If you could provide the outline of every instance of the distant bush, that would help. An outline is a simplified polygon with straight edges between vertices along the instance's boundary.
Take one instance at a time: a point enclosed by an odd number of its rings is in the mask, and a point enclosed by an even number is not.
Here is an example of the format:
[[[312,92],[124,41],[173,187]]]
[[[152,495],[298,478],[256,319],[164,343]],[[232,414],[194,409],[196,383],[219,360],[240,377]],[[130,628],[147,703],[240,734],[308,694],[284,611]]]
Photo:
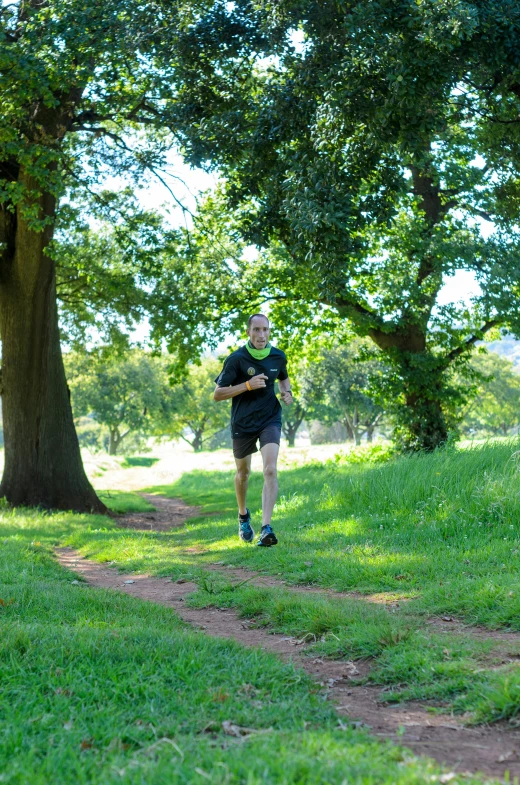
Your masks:
[[[224,448],[231,449],[232,447],[232,440],[229,427],[227,427],[210,437],[205,444],[203,449],[207,451],[211,451]]]
[[[76,430],[80,446],[87,449],[92,453],[102,452],[104,448],[102,443],[103,433],[102,426],[91,417],[87,416],[76,418]]]
[[[341,451],[335,455],[333,460],[326,463],[347,464],[380,463],[385,462],[396,456],[397,452],[394,446],[390,443],[376,443],[357,447],[349,451],[345,452]]]
[[[125,456],[125,457],[121,464],[122,468],[129,468],[137,466],[150,467],[160,460],[156,457],[134,456]]]
[[[308,429],[311,445],[317,445],[335,443],[342,444],[347,441],[347,432],[345,426],[338,422],[327,425],[317,420],[312,420],[308,425]]]

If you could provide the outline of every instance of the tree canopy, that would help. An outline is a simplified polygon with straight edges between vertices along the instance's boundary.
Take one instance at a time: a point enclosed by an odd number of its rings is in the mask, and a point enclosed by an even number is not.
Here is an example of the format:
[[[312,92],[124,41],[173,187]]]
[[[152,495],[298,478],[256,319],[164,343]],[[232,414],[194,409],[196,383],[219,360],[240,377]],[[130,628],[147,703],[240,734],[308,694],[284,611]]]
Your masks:
[[[76,418],[90,415],[108,431],[108,454],[116,455],[130,435],[150,436],[161,429],[168,420],[172,409],[171,393],[164,360],[138,350],[126,351],[121,357],[103,348],[86,353],[70,352],[65,358],[74,414]]]
[[[119,334],[113,314],[132,320],[141,312],[143,293],[138,291],[136,278],[149,275],[157,244],[148,228],[156,225],[132,197],[132,190],[152,175],[159,177],[173,193],[174,178],[165,173],[169,151],[176,145],[176,101],[180,86],[179,55],[190,43],[190,27],[198,12],[195,5],[152,0],[137,4],[124,0],[103,4],[77,0],[29,0],[4,4],[0,10],[0,320],[3,366],[2,372],[5,462],[0,494],[14,503],[82,510],[105,510],[83,472],[69,401],[61,353],[56,298],[59,291],[67,332],[84,329],[101,303],[107,329]],[[59,237],[76,207],[94,207],[111,224],[111,238],[89,235],[91,220]],[[129,183],[129,189],[115,196],[104,191],[108,177]],[[132,262],[131,244],[140,250]],[[84,305],[77,303],[80,289]]]
[[[267,251],[276,262],[262,290],[280,304],[305,305],[289,312],[294,322],[320,303],[350,322],[359,335],[369,336],[385,354],[389,365],[388,388],[398,402],[402,443],[408,447],[433,449],[446,439],[451,411],[464,400],[464,386],[456,383],[478,339],[501,324],[518,331],[518,282],[520,278],[518,220],[520,77],[520,9],[505,0],[447,4],[365,0],[346,3],[282,2],[276,4],[216,3],[207,11],[199,7],[190,31],[192,46],[183,55],[183,77],[178,96],[180,131],[187,161],[215,167],[224,174],[223,197],[245,240]],[[472,271],[482,290],[470,306],[437,302],[443,282],[458,270]]]
[[[202,450],[205,444],[218,434],[229,426],[230,409],[229,402],[222,401],[217,404],[213,399],[213,394],[215,387],[215,380],[221,369],[221,363],[214,358],[204,358],[200,365],[191,365],[188,370],[188,374],[178,383],[173,386],[170,393],[170,407],[171,413],[162,426],[162,432],[177,438],[181,438],[193,447],[195,452]]]

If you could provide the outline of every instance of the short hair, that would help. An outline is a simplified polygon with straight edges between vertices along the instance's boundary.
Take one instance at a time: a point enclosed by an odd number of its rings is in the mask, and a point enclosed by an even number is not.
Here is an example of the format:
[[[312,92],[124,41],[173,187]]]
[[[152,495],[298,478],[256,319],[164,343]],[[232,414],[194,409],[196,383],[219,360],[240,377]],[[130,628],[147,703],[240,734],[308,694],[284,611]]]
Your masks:
[[[248,330],[251,326],[252,322],[253,319],[257,317],[261,317],[267,320],[269,327],[270,325],[270,321],[268,317],[265,314],[261,313],[256,313],[252,315],[251,315],[248,320],[247,326]]]

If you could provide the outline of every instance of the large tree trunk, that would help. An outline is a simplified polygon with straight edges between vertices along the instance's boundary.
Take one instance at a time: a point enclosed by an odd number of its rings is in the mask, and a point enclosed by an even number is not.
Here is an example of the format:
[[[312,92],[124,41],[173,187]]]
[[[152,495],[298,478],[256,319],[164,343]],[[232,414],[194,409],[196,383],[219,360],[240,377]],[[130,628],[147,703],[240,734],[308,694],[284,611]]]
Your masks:
[[[109,434],[109,441],[108,454],[111,456],[116,456],[120,440],[118,437],[118,432],[117,428],[115,429],[110,429]]]
[[[285,430],[285,434],[289,447],[294,447],[295,443],[296,433],[299,426],[292,427],[286,423]]]
[[[407,431],[403,446],[414,451],[419,450],[432,451],[445,444],[448,438],[448,429],[440,400],[423,397],[417,397],[413,395],[407,398],[406,404],[408,408],[406,426]]]
[[[203,431],[197,431],[199,430],[193,432],[194,437],[191,443],[194,452],[198,452],[202,451],[203,447]]]
[[[44,250],[51,237],[51,228],[36,233],[29,227],[26,219],[18,208],[16,217],[10,218],[4,210],[0,228],[7,242],[0,271],[0,335],[2,343],[2,373],[5,464],[0,494],[13,504],[89,512],[106,512],[106,507],[97,497],[85,474],[74,424],[61,352],[58,325],[54,263]],[[54,215],[53,197],[43,195],[36,203],[40,217]],[[36,190],[38,186],[26,177],[23,184]]]

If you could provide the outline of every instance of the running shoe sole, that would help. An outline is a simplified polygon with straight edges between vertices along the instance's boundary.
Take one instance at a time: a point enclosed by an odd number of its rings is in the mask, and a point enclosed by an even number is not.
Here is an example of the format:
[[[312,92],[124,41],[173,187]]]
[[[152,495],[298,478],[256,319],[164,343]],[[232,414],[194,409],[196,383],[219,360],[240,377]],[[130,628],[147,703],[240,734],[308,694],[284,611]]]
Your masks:
[[[259,539],[257,546],[264,547],[270,547],[276,545],[278,541],[274,533],[275,532],[269,532]]]

